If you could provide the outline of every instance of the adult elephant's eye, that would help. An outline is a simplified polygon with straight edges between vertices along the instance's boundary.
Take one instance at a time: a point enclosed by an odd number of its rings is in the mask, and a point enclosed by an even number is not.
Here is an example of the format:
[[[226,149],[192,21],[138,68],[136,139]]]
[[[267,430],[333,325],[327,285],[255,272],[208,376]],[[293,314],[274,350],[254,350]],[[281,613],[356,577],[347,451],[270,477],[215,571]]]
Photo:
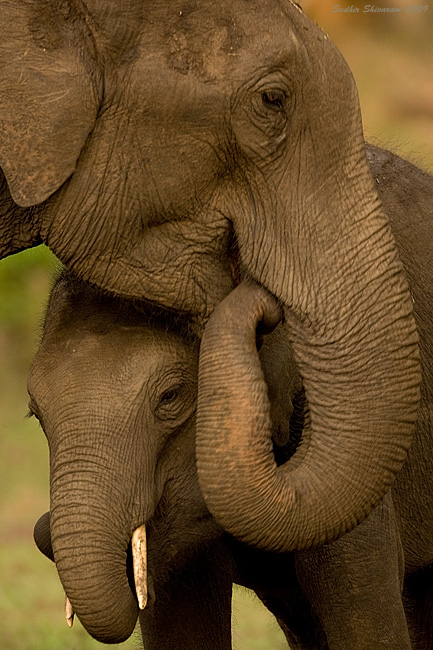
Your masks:
[[[279,112],[283,112],[285,110],[286,96],[284,92],[279,90],[271,90],[262,92],[261,96],[263,104],[268,109]]]
[[[159,402],[159,406],[164,405],[169,405],[173,403],[179,396],[181,388],[180,386],[176,386],[170,388],[163,392],[160,398]]]
[[[156,416],[163,421],[170,420],[176,420],[183,415],[183,414],[187,409],[187,397],[185,387],[181,382],[168,388],[159,395],[158,403],[155,412]]]

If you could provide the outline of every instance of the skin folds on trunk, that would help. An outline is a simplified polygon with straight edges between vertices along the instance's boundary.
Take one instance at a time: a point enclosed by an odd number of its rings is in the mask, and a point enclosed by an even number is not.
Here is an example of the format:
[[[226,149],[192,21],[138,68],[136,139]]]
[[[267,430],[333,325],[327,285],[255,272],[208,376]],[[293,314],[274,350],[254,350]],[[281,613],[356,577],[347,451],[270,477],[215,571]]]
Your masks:
[[[138,614],[138,606],[126,573],[128,544],[132,533],[127,525],[123,527],[112,524],[123,519],[117,511],[113,500],[105,509],[101,495],[104,491],[96,477],[92,477],[89,469],[74,460],[75,479],[71,481],[70,476],[59,480],[54,479],[51,498],[51,532],[54,557],[61,582],[75,612],[88,632],[100,642],[121,642],[129,638],[134,629]]]
[[[139,608],[142,610],[146,608],[148,597],[146,534],[146,526],[142,525],[133,532],[131,543],[134,580]],[[51,517],[48,511],[36,523],[34,530],[34,539],[37,546],[44,555],[54,562],[51,534]],[[134,603],[131,613],[127,612],[126,621],[122,603],[129,604],[131,599],[129,594],[126,590],[123,598],[117,587],[118,599],[115,606],[120,606],[121,619],[117,621],[115,616],[114,621],[118,638],[127,638],[130,634],[128,627],[132,630],[135,618],[136,607]],[[75,613],[68,596],[65,596],[65,618],[69,627],[73,626]],[[105,615],[102,613],[95,629],[94,634],[100,635]],[[106,640],[112,640],[112,631],[107,631]],[[109,616],[109,626],[114,620]],[[100,602],[105,604],[104,594]],[[99,560],[104,560],[101,553]],[[97,539],[102,539],[100,534]],[[89,556],[88,552],[84,553]]]
[[[216,309],[205,330],[200,355],[198,415],[197,420],[197,457],[200,482],[208,508],[224,528],[242,540],[270,550],[289,551],[321,544],[342,534],[364,518],[384,494],[404,460],[411,437],[417,394],[416,356],[414,352],[414,335],[409,326],[408,348],[395,352],[395,374],[384,375],[376,360],[367,361],[372,342],[367,339],[365,345],[366,359],[344,359],[339,371],[333,368],[340,360],[314,358],[310,349],[312,373],[305,383],[310,408],[311,434],[305,437],[310,440],[308,448],[302,447],[286,465],[277,468],[272,450],[270,410],[266,386],[256,348],[256,326],[263,320],[274,320],[277,308],[274,298],[258,285],[246,281],[233,291]],[[402,402],[396,404],[391,399],[394,382],[404,387],[405,373],[409,373],[410,389],[401,393]],[[311,377],[321,375],[321,389],[311,393]],[[384,396],[389,412],[377,408]],[[344,389],[351,379],[359,394],[350,385],[345,395]]]

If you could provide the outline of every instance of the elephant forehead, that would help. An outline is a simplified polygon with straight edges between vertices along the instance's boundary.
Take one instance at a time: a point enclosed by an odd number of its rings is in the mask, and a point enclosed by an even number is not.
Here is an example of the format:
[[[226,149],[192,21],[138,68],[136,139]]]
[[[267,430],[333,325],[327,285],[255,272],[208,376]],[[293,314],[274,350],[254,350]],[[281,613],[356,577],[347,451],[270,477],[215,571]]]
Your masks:
[[[56,365],[63,360],[69,363],[88,364],[90,369],[100,366],[106,369],[108,364],[116,366],[124,364],[129,360],[147,360],[149,364],[157,366],[161,359],[167,358],[171,359],[184,356],[189,353],[189,348],[173,333],[146,326],[124,325],[117,323],[101,323],[99,319],[93,324],[90,318],[83,327],[73,322],[71,327],[55,332],[46,337],[38,353],[38,357],[43,357],[56,359]]]
[[[179,20],[166,31],[165,38],[168,44],[166,58],[168,65],[181,74],[186,75],[191,73],[205,81],[213,81],[218,78],[221,66],[220,59],[229,56],[236,56],[242,46],[244,38],[244,32],[232,15],[213,17],[196,15],[200,12],[195,12],[188,17],[183,18],[183,13],[179,15]]]
[[[115,326],[100,328],[98,322],[93,329],[91,323],[87,323],[85,328],[76,326],[56,332],[45,338],[34,360],[31,375],[43,383],[55,386],[60,377],[71,384],[80,384],[90,380],[94,381],[98,378],[102,381],[116,379],[116,390],[123,384],[144,384],[151,377],[162,377],[171,368],[181,364],[185,367],[192,367],[196,362],[197,355],[194,347],[187,344],[182,338],[171,332],[145,326],[129,326],[116,324]]]
[[[232,80],[237,74],[259,68],[297,50],[296,30],[307,20],[291,2],[279,0],[226,0],[216,3],[212,0],[204,0],[204,2],[181,2],[165,3],[164,16],[160,6],[153,9],[159,15],[148,21],[142,30],[140,59],[161,55],[166,67],[181,75],[194,77],[205,83],[209,84]]]

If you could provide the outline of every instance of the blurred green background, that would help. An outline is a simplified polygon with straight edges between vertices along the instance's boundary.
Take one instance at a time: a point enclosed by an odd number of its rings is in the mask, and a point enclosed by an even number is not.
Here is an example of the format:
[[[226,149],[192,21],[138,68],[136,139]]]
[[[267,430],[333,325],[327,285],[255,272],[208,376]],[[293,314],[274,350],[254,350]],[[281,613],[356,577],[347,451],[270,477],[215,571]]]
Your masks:
[[[39,554],[32,541],[33,522],[49,507],[48,484],[48,455],[44,436],[34,419],[27,419],[26,373],[38,343],[41,320],[56,260],[43,246],[3,260],[0,266],[0,650],[85,650],[102,646],[89,638],[78,622],[69,631],[63,617],[63,594],[54,566]],[[349,63],[358,85],[367,140],[391,149],[433,172],[433,6],[425,12],[405,12],[408,7],[424,5],[378,0],[376,7],[402,7],[401,14],[363,13],[364,2],[340,2],[340,8],[359,7],[360,13],[333,11],[337,2],[306,0],[300,2],[308,15],[321,25],[339,47]],[[241,590],[236,590],[234,613],[234,647],[240,650],[279,648],[287,647],[274,621],[252,596]],[[138,638],[121,645],[124,650],[139,647]]]

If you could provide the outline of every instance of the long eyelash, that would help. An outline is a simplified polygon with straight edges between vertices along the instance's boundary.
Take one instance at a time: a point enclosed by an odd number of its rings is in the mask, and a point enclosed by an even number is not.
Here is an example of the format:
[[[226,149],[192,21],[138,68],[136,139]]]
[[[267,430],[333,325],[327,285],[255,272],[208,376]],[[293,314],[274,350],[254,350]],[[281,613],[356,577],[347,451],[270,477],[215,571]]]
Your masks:
[[[29,419],[33,417],[34,417],[34,413],[30,410],[27,410],[27,411],[24,417],[25,419]]]

